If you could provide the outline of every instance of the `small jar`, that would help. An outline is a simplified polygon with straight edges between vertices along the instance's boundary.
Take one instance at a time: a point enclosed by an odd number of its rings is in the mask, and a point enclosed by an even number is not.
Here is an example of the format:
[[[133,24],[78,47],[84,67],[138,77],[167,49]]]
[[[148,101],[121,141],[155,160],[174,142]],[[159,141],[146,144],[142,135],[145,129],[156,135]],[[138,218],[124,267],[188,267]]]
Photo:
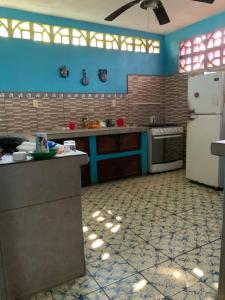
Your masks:
[[[83,124],[84,128],[88,128],[89,126],[89,117],[88,116],[84,116],[82,122],[83,120]]]
[[[73,140],[66,140],[68,141],[64,141],[64,150],[65,152],[76,151],[76,142]]]

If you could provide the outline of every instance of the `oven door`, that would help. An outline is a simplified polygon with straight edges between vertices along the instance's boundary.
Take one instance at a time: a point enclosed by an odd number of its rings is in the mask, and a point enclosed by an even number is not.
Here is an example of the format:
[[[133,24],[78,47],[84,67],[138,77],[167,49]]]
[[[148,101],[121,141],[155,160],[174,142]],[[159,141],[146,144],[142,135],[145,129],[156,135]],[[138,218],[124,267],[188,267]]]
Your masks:
[[[184,138],[183,134],[173,134],[175,135],[171,135],[153,136],[152,139],[152,164],[162,164],[183,160],[184,142]]]

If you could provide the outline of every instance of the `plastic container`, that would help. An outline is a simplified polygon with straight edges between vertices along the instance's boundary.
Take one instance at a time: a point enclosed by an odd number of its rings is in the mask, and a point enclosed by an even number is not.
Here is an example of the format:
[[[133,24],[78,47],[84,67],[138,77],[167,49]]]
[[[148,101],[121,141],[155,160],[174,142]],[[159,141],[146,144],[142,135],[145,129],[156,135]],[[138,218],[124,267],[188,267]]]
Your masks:
[[[14,152],[13,155],[13,161],[23,161],[27,160],[27,153],[25,152],[20,151],[22,152]]]
[[[49,159],[55,156],[56,154],[56,150],[54,149],[50,149],[50,151],[48,152],[37,152],[35,151],[29,154],[33,157],[33,158],[41,160],[42,159]]]
[[[76,142],[73,140],[66,140],[68,141],[64,141],[64,150],[65,152],[76,151]]]
[[[68,125],[69,129],[71,130],[75,130],[77,127],[76,123],[72,121],[70,121]]]
[[[118,127],[124,127],[125,125],[125,118],[120,118],[118,119],[117,119],[116,123]]]

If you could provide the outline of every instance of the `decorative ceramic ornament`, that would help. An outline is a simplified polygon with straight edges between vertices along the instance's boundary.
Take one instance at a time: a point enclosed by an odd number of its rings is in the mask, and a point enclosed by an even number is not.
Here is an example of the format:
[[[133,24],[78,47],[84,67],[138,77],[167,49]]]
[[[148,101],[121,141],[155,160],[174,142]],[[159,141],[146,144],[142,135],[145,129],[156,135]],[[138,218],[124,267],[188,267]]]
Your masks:
[[[69,70],[68,69],[65,65],[60,68],[59,69],[60,76],[63,78],[67,78],[69,75]]]
[[[108,79],[107,74],[107,69],[99,69],[99,74],[98,75],[101,82],[107,82]]]
[[[87,76],[86,70],[84,68],[83,70],[82,73],[83,71],[83,76],[81,80],[82,85],[86,86],[89,85],[89,80]]]

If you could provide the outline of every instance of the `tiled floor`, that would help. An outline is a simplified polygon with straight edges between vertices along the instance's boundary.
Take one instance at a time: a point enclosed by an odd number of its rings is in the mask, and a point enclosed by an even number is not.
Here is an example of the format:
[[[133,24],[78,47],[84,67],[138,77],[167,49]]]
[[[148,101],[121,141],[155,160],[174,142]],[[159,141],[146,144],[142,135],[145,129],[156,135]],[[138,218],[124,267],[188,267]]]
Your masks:
[[[199,300],[209,300],[216,299],[218,284],[223,200],[222,193],[206,187],[191,183],[185,179],[184,170],[151,176],[134,178],[99,185],[83,189],[83,213],[85,245],[85,252],[87,268],[87,275],[83,278],[69,282],[32,298],[34,300],[70,300],[77,299],[102,300],[112,299],[125,300],[132,299]]]

